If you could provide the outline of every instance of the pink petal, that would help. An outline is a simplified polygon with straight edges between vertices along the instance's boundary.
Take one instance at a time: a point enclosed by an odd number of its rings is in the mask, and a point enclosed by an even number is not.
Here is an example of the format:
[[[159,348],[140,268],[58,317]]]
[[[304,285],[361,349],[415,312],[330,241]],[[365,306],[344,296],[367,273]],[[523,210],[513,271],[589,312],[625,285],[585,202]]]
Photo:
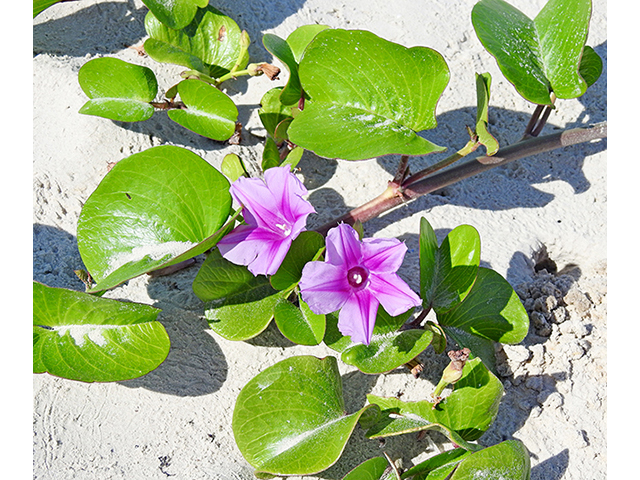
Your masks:
[[[299,284],[302,298],[309,306],[312,311],[317,314],[325,314],[334,312],[340,309],[348,299],[351,294],[351,288],[348,283],[346,272],[342,267],[329,264],[325,262],[314,261],[306,264],[303,269],[301,279]]]
[[[343,335],[350,336],[353,343],[361,343],[367,345],[370,343],[379,305],[378,299],[366,288],[355,293],[349,298],[340,311],[339,315],[338,328]]]
[[[275,225],[283,223],[283,218],[279,211],[279,204],[274,197],[272,193],[261,179],[241,177],[230,186],[230,192],[235,200],[243,206],[243,216],[247,224],[272,229]]]
[[[248,266],[249,271],[255,275],[272,275],[276,273],[283,261],[291,245],[292,241],[291,237],[287,237],[278,242],[267,243],[263,243],[264,247],[263,251]]]
[[[404,258],[407,248],[404,243],[396,239],[388,239],[368,238],[363,240],[362,250],[363,254],[363,265],[372,272],[385,273],[394,273],[398,271]]]
[[[420,297],[396,274],[386,274],[380,275],[373,273],[369,277],[370,283],[368,288],[390,315],[395,316],[405,312],[413,307],[418,306],[422,303]]]
[[[272,193],[278,205],[278,209],[285,217],[291,221],[295,220],[300,214],[308,214],[315,211],[309,203],[301,198],[308,193],[301,181],[291,173],[289,166],[283,167],[274,167],[266,170],[264,174],[265,180],[267,187]]]
[[[283,238],[279,235],[269,230],[247,225],[240,225],[218,242],[218,247],[223,257],[235,264],[248,266],[250,271],[256,275],[260,274],[271,275],[278,269],[291,244],[291,238]]]
[[[348,224],[342,223],[329,231],[326,238],[326,261],[331,264],[336,265],[343,265],[347,270],[361,263],[362,257],[362,253],[361,244],[357,232]]]

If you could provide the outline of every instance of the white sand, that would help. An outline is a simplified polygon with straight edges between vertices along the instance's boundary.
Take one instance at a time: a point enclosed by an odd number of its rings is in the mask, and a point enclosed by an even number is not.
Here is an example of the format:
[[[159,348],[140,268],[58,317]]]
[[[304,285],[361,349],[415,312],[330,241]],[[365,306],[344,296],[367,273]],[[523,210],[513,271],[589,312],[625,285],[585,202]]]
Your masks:
[[[605,479],[607,453],[606,440],[606,145],[605,141],[535,156],[464,181],[365,224],[366,236],[399,237],[410,247],[400,274],[417,291],[419,218],[426,215],[441,240],[451,228],[468,222],[481,232],[483,265],[495,269],[515,286],[527,281],[531,287],[518,289],[538,313],[538,324],[522,345],[505,347],[500,365],[506,390],[497,421],[480,441],[487,446],[509,438],[521,439],[531,452],[533,480]],[[332,355],[326,347],[294,347],[271,329],[250,342],[229,342],[207,330],[200,303],[190,290],[198,265],[171,276],[153,279],[143,276],[109,292],[106,296],[147,303],[163,309],[160,318],[172,339],[172,350],[163,366],[141,379],[111,384],[87,384],[41,375],[34,375],[34,478],[43,479],[251,479],[253,472],[236,447],[230,425],[235,398],[244,384],[269,365],[297,354]],[[147,8],[138,0],[85,0],[55,5],[34,20],[33,96],[34,148],[34,279],[49,285],[84,290],[72,271],[82,266],[75,237],[80,208],[114,162],[155,145],[172,144],[189,148],[217,167],[226,153],[237,153],[246,161],[260,162],[262,150],[257,105],[268,88],[285,84],[286,70],[275,83],[264,77],[228,82],[227,90],[239,107],[244,133],[242,146],[222,145],[184,130],[160,112],[144,123],[121,124],[76,113],[86,100],[77,82],[78,69],[91,58],[108,55],[154,69],[162,93],[179,80],[180,67],[161,65],[127,47],[144,41],[143,18]],[[285,37],[301,24],[318,23],[340,28],[365,29],[405,46],[425,45],[442,53],[453,75],[437,109],[439,127],[425,135],[434,143],[456,149],[467,143],[465,125],[473,125],[475,113],[475,73],[491,72],[493,79],[489,127],[503,145],[518,140],[533,109],[506,81],[473,32],[470,15],[474,0],[395,1],[259,0],[244,2],[221,0],[213,3],[250,32],[252,61],[272,60],[261,45],[261,34],[269,32]],[[360,162],[322,160],[306,152],[299,168],[318,214],[310,217],[312,228],[381,193],[393,173],[398,157]],[[404,401],[426,398],[447,360],[429,350],[422,354],[426,372],[419,381],[401,369],[389,375],[367,376],[341,364],[348,413],[364,405],[366,394],[393,395],[402,390]],[[595,0],[589,42],[605,61],[605,74],[581,99],[559,102],[544,131],[606,120],[606,1]],[[436,448],[451,448],[435,433],[418,442],[413,434],[387,440],[385,450],[408,466],[433,454]],[[336,479],[365,459],[382,454],[377,441],[366,440],[358,427],[339,462],[318,477]],[[574,280],[538,277],[533,285],[532,253],[543,243],[560,269],[575,263]],[[560,295],[568,305],[559,311],[548,290],[558,283],[569,288]],[[544,0],[512,2],[531,17],[545,4]],[[416,157],[414,171],[434,160]],[[550,322],[561,314],[569,317],[562,323]]]

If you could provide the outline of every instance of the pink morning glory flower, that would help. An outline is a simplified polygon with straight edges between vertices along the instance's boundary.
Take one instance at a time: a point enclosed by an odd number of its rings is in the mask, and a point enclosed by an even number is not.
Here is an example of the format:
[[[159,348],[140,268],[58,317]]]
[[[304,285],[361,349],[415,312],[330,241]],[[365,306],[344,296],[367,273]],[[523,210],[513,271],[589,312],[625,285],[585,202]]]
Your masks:
[[[223,257],[233,263],[246,266],[255,275],[272,275],[277,271],[288,251],[292,242],[305,228],[307,216],[315,211],[312,205],[301,197],[308,193],[302,182],[291,173],[289,166],[269,168],[264,175],[264,181],[258,178],[240,178],[231,185],[230,192],[233,198],[242,205],[245,224],[240,225],[218,242],[218,247]]]
[[[391,315],[395,316],[421,304],[421,300],[396,273],[402,262],[407,249],[403,243],[396,239],[385,239],[367,238],[360,242],[357,232],[349,225],[341,224],[327,232],[325,262],[316,261],[307,263],[303,269],[300,287],[302,298],[316,314],[326,314],[340,310],[339,315],[338,328],[343,335],[351,337],[353,343],[370,344],[379,304]]]

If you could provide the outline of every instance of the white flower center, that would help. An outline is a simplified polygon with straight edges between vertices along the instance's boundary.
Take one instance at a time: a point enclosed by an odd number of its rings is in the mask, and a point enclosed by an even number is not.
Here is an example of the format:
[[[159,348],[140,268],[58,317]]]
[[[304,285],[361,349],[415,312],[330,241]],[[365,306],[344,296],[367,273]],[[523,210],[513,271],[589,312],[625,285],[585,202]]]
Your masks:
[[[282,223],[284,224],[276,224],[275,227],[279,229],[283,232],[283,236],[287,237],[288,236],[291,234],[292,230],[290,226],[286,224]]]

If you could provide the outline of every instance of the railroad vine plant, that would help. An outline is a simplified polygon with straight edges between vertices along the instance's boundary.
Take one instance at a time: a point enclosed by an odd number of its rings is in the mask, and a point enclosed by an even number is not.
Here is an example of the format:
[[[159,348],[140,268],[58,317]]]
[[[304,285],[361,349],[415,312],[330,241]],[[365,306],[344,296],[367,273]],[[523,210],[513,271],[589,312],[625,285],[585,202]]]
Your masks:
[[[158,367],[169,354],[170,342],[155,307],[101,298],[101,294],[137,276],[180,268],[197,256],[207,255],[192,284],[212,331],[228,340],[242,341],[258,336],[273,321],[284,337],[300,345],[326,344],[336,355],[320,359],[313,356],[293,356],[261,372],[242,389],[236,401],[232,426],[238,447],[259,477],[314,474],[335,464],[358,423],[372,439],[427,430],[442,432],[456,447],[403,471],[387,455],[365,460],[344,479],[530,478],[530,461],[525,445],[514,439],[486,448],[477,442],[495,419],[504,389],[495,372],[494,343],[518,344],[528,334],[529,318],[514,290],[498,272],[480,266],[480,237],[471,225],[459,225],[439,243],[426,217],[419,224],[420,289],[415,293],[398,275],[407,247],[397,239],[363,238],[362,223],[399,204],[475,174],[531,154],[607,136],[604,123],[538,137],[557,100],[579,97],[603,71],[600,57],[585,44],[591,12],[591,0],[550,0],[533,20],[503,0],[479,0],[470,15],[479,39],[520,95],[537,106],[521,141],[502,149],[487,128],[491,75],[476,74],[477,120],[467,144],[447,158],[409,176],[409,157],[446,150],[417,133],[436,127],[436,105],[452,75],[443,57],[430,47],[404,47],[363,30],[341,30],[319,25],[303,25],[286,38],[264,34],[263,45],[289,72],[287,83],[265,92],[258,114],[267,132],[259,174],[251,177],[242,158],[227,154],[218,170],[190,150],[174,146],[157,146],[118,161],[83,205],[77,228],[78,247],[86,270],[77,270],[87,287],[86,293],[34,284],[34,371],[85,382],[111,382],[139,377]],[[234,102],[218,87],[240,76],[268,75],[276,80],[279,69],[265,62],[250,63],[248,34],[206,0],[147,0],[145,52],[153,59],[186,67],[181,79],[158,100],[158,84],[152,69],[108,57],[91,59],[79,70],[78,81],[88,99],[79,112],[125,122],[145,121],[162,108],[175,123],[213,140],[239,142],[242,128]],[[392,154],[401,156],[397,174],[378,198],[313,231],[306,229],[307,216],[315,210],[295,169],[305,149],[321,157],[357,161]],[[368,374],[381,374],[409,364],[430,345],[438,355],[446,351],[447,339],[460,347],[448,352],[451,362],[436,390],[417,403],[369,395],[367,404],[356,412],[345,412],[338,361],[349,364]],[[34,16],[56,2],[34,0]],[[483,145],[487,154],[460,161]]]

